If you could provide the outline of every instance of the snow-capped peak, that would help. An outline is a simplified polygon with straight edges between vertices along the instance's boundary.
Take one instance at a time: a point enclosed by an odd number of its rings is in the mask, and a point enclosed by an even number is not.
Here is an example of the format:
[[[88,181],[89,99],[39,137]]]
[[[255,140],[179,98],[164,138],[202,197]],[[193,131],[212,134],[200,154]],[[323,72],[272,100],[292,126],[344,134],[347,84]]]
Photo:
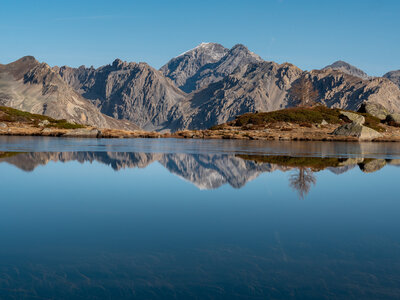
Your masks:
[[[203,42],[197,46],[196,47],[184,52],[177,56],[176,57],[176,58],[184,55],[191,52],[197,50],[195,49],[208,48],[214,44],[210,42]]]

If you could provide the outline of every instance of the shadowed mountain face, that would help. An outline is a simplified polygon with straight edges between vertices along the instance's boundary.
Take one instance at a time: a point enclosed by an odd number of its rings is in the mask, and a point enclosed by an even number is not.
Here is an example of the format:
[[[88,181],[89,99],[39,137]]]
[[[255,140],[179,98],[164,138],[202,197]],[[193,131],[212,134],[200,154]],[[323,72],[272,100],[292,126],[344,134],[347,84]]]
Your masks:
[[[369,159],[358,158],[354,159],[323,158],[251,155],[229,155],[217,154],[213,155],[199,154],[173,154],[151,153],[109,152],[34,152],[28,153],[6,152],[0,152],[0,162],[6,162],[28,172],[32,171],[39,166],[44,166],[50,162],[62,162],[77,161],[81,163],[89,163],[98,162],[109,166],[117,171],[127,168],[144,168],[157,161],[170,172],[192,183],[200,189],[215,189],[227,184],[235,188],[243,188],[248,182],[253,180],[263,173],[278,171],[292,171],[293,173],[290,178],[291,186],[300,188],[299,195],[303,198],[315,182],[311,173],[326,169],[336,174],[341,174],[357,166],[364,172],[369,173],[379,170],[387,164],[400,165],[399,160]]]
[[[350,75],[358,77],[362,79],[366,80],[370,78],[365,72],[350,64],[346,62],[342,61],[337,61],[332,64],[327,66],[324,68],[322,69],[324,70],[328,69],[337,70]]]
[[[398,86],[400,87],[400,70],[395,70],[397,71],[392,71],[387,73],[382,77],[384,77],[388,79],[394,83]]]
[[[90,100],[106,114],[119,119],[127,119],[137,124],[141,127],[148,130],[156,130],[164,127],[167,120],[168,113],[174,105],[180,102],[186,96],[169,79],[164,77],[160,72],[152,68],[145,63],[128,63],[117,59],[112,64],[101,67],[97,69],[81,67],[80,68],[58,67],[53,68],[65,81],[84,97]]]
[[[40,63],[30,56],[28,56],[7,65],[0,65],[0,105],[7,106],[32,113],[41,114],[57,119],[65,119],[68,121],[86,125],[90,125],[102,128],[113,128],[133,130],[139,129],[137,126],[127,121],[117,120],[103,114],[91,103],[76,92],[68,85],[45,63]]]

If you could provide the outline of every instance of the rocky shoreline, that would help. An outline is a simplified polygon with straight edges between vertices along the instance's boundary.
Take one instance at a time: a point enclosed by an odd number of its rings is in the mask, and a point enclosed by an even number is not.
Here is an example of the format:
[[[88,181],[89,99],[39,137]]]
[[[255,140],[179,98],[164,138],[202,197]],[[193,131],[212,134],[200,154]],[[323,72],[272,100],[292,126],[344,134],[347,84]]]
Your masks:
[[[73,129],[64,129],[45,127],[44,128],[27,124],[23,124],[17,123],[7,124],[3,122],[0,127],[0,135],[7,136],[33,136],[56,137],[100,138],[178,138],[201,139],[236,139],[240,140],[295,141],[337,141],[356,142],[361,141],[384,142],[400,142],[400,128],[384,125],[382,126],[384,130],[379,137],[368,139],[361,139],[353,136],[335,135],[332,133],[339,127],[337,124],[315,125],[301,126],[303,125],[281,122],[265,128],[249,129],[244,130],[240,127],[230,127],[222,129],[209,130],[188,130],[171,133],[163,133],[139,130],[135,131],[131,131],[111,129],[100,129],[93,127],[89,127]]]

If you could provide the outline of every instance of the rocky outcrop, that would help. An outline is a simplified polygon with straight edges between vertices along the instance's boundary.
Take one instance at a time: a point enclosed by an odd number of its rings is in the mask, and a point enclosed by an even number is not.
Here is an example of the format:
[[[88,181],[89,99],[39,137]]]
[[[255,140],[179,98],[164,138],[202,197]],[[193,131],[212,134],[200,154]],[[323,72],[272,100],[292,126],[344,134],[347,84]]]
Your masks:
[[[63,134],[63,137],[78,137],[93,138],[97,138],[101,136],[101,131],[97,129],[83,128],[81,129],[75,129]]]
[[[45,115],[57,119],[64,119],[70,122],[86,125],[90,125],[102,128],[114,128],[132,130],[140,129],[130,122],[117,120],[103,114],[91,103],[76,92],[60,78],[61,77],[46,64],[37,62],[33,57],[25,57],[17,61],[6,65],[0,66],[0,105],[7,106],[32,113]]]
[[[382,104],[370,102],[371,103],[365,102],[367,103],[362,103],[361,107],[359,108],[358,112],[363,113],[367,113],[371,115],[380,119],[381,120],[385,120],[390,113],[389,112]]]
[[[176,87],[169,79],[164,77],[161,72],[154,69],[145,63],[128,63],[117,59],[110,65],[104,66],[97,69],[80,67],[80,68],[70,68],[65,66],[60,68],[53,68],[58,72],[62,78],[84,97],[90,100],[100,108],[103,113],[116,118],[129,120],[147,130],[155,130],[164,128],[167,121],[167,117],[172,107],[184,99],[185,94]]]
[[[362,79],[366,80],[370,78],[365,72],[346,62],[339,60],[330,65],[326,66],[323,70],[328,69],[337,70],[350,75],[358,77]]]
[[[394,83],[399,87],[400,87],[400,70],[395,70],[397,71],[392,71],[387,73],[382,77],[384,77],[388,79]]]
[[[332,133],[333,135],[344,136],[355,137],[359,139],[360,140],[373,140],[373,139],[381,137],[383,135],[378,132],[368,127],[364,126],[359,123],[353,122],[351,123],[345,124],[339,127]]]
[[[340,114],[346,117],[352,122],[354,123],[363,125],[365,122],[365,117],[359,114],[353,113],[346,111],[341,111]]]

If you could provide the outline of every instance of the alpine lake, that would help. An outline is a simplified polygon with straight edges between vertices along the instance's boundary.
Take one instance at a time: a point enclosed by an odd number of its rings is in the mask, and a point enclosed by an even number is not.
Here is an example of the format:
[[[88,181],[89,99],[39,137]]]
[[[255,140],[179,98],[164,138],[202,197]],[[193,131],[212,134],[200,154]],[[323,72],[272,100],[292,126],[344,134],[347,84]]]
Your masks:
[[[85,139],[29,137],[0,137],[0,299],[399,299],[400,288],[400,143],[268,142],[219,140],[151,139]]]

